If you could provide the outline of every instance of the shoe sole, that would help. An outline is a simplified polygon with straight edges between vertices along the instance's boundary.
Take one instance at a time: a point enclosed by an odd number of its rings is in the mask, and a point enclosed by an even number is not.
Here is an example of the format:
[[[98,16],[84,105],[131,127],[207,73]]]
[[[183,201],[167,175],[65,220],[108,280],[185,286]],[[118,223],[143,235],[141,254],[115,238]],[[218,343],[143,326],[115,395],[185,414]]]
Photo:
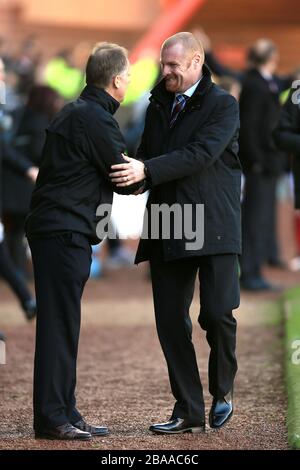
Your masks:
[[[160,430],[158,429],[154,430],[150,429],[151,432],[155,434],[174,434],[191,433],[195,433],[195,434],[199,433],[203,433],[205,432],[205,428],[203,427],[195,427],[191,428],[187,428],[183,430],[176,431],[172,431]]]
[[[101,437],[109,435],[110,433],[108,430],[107,432],[99,433],[92,433],[92,437]]]
[[[210,428],[216,430],[221,428],[225,425],[226,425],[233,415],[233,409],[232,411],[226,420],[219,426],[215,426],[210,423],[210,419],[209,422],[209,424]]]
[[[93,437],[91,436],[76,438],[62,438],[54,436],[46,435],[35,435],[35,439],[53,440],[70,441],[84,441],[89,440]]]

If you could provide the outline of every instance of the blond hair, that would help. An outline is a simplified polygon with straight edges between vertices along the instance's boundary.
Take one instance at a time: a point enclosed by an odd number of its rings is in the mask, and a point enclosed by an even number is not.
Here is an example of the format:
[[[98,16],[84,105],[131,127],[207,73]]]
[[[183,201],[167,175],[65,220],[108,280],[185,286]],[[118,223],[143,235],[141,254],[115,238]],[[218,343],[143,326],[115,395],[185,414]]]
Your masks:
[[[189,32],[180,32],[171,36],[164,41],[162,45],[162,50],[172,46],[176,44],[182,44],[183,47],[186,51],[190,51],[195,53],[199,52],[203,58],[204,56],[204,50],[202,44],[198,38],[193,34]]]

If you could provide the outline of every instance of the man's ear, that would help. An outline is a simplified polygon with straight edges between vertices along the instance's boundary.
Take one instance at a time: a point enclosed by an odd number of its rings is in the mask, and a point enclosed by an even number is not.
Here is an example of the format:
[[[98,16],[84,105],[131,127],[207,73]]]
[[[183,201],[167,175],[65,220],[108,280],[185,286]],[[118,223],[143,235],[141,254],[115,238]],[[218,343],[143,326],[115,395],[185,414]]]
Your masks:
[[[201,54],[197,53],[196,53],[193,60],[194,60],[194,64],[198,66],[200,64],[201,64],[202,59]]]
[[[119,75],[116,75],[113,80],[113,86],[118,89],[120,86],[120,79]]]

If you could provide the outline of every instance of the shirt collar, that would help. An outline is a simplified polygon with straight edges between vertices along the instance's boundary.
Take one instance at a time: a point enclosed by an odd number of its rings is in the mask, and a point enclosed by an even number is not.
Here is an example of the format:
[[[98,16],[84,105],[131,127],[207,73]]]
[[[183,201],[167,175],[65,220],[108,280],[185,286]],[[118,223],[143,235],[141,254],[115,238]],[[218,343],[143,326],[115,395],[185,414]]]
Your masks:
[[[265,79],[265,80],[270,81],[273,79],[273,75],[271,73],[261,70],[259,70],[260,75]]]
[[[190,98],[192,96],[200,82],[202,78],[202,75],[201,78],[193,85],[187,90],[183,93],[182,92],[176,93],[175,92],[175,97],[177,97],[179,95],[184,95],[189,97]]]

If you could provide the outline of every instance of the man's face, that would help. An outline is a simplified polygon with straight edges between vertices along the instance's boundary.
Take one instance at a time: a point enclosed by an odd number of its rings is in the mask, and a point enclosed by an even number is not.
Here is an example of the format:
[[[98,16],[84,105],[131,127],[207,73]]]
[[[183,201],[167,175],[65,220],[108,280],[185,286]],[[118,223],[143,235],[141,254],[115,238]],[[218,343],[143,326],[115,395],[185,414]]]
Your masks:
[[[203,59],[200,53],[185,50],[182,44],[179,43],[162,49],[160,61],[161,65],[162,75],[165,80],[165,86],[168,91],[173,93],[184,92],[199,80],[203,63]]]
[[[121,103],[124,99],[128,86],[130,82],[130,65],[128,60],[128,65],[126,69],[120,74],[117,76],[115,80],[117,80],[118,86],[116,93],[117,94],[116,99]]]
[[[274,51],[270,59],[270,69],[271,73],[275,73],[276,70],[278,66],[279,60],[279,54],[277,50],[275,51]]]

